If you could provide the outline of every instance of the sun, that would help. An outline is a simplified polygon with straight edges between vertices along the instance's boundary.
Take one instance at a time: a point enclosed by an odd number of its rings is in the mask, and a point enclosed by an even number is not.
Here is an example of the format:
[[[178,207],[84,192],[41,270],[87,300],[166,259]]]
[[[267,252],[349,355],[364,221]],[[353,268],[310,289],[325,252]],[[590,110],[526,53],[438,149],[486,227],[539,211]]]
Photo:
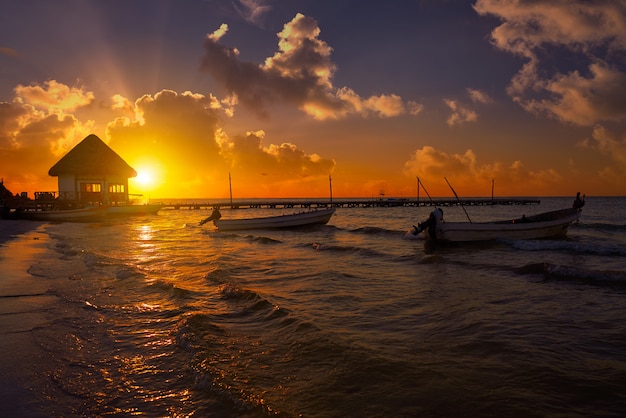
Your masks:
[[[144,170],[138,172],[137,176],[135,177],[135,181],[141,185],[144,186],[148,186],[152,184],[153,184],[154,180],[152,173],[144,169]]]
[[[140,193],[153,192],[160,184],[161,172],[158,165],[152,164],[142,164],[137,166],[136,171],[138,175],[130,179],[130,187]]]

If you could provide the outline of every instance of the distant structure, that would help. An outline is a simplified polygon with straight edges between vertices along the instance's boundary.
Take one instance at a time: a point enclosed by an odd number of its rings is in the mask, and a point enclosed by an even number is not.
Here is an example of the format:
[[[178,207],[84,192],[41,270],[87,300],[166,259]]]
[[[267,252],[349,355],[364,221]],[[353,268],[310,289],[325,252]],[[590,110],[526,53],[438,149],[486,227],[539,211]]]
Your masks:
[[[58,200],[72,202],[78,205],[99,204],[123,205],[129,203],[128,186],[128,178],[137,176],[137,172],[96,135],[92,134],[85,138],[49,169],[48,174],[53,177],[58,176]],[[46,201],[55,198],[54,194],[49,192],[37,192],[34,200]]]

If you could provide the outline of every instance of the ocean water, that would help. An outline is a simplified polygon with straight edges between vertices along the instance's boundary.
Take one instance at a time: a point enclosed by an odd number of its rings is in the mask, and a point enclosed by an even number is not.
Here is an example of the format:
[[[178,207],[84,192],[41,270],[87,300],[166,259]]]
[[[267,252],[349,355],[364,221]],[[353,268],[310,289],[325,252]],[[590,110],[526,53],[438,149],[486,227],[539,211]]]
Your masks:
[[[14,416],[99,416],[298,417],[623,416],[626,402],[626,198],[588,197],[579,223],[571,226],[565,239],[432,246],[406,232],[433,208],[339,208],[328,225],[302,229],[216,232],[211,225],[198,226],[209,210],[162,210],[158,215],[98,223],[67,223],[43,225],[36,238],[8,243],[33,256],[26,269],[34,288],[27,294],[0,298],[1,303],[22,303],[21,318],[32,318],[15,336],[16,345],[5,341],[1,350],[14,356],[10,376],[24,390],[15,393],[21,404],[13,409]],[[543,198],[539,206],[466,207],[473,221],[512,218],[570,206],[572,198]],[[245,217],[293,211],[280,209],[222,210],[223,217]],[[447,220],[465,220],[461,207],[443,208]]]

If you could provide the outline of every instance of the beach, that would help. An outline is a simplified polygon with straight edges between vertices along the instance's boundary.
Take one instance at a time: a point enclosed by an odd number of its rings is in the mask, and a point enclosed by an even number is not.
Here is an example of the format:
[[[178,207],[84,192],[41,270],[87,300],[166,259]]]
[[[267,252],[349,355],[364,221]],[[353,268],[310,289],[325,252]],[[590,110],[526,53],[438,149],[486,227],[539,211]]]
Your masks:
[[[51,297],[46,294],[46,284],[28,273],[29,268],[36,260],[38,255],[45,251],[48,237],[45,233],[41,222],[0,220],[0,318],[0,351],[2,358],[0,365],[0,403],[6,416],[45,416],[38,413],[36,405],[38,397],[31,392],[37,389],[32,385],[39,380],[35,375],[37,362],[41,355],[41,351],[32,336],[31,331],[45,323],[47,319],[43,313],[47,304],[51,302]]]
[[[36,222],[25,220],[4,220],[0,219],[0,245],[4,245],[9,241],[13,239],[17,238],[21,235],[34,230],[38,229],[42,224],[42,222]]]

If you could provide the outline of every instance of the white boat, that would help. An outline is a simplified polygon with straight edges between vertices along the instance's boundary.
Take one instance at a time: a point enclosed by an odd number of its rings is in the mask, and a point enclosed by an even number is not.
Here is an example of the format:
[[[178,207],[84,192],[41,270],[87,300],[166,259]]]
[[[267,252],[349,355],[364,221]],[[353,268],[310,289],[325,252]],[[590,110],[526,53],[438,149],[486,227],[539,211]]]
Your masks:
[[[137,204],[135,205],[128,205],[110,206],[107,213],[110,215],[146,215],[155,214],[162,208],[162,204]]]
[[[219,231],[229,231],[237,230],[260,229],[287,228],[305,226],[319,224],[326,224],[335,212],[335,208],[322,209],[297,213],[266,217],[235,219],[212,219],[214,224]]]
[[[104,206],[100,206],[96,207],[92,207],[68,210],[42,210],[34,209],[16,210],[10,213],[10,218],[17,219],[24,219],[51,222],[86,222],[103,220],[107,214],[108,207]]]
[[[426,238],[431,240],[453,242],[484,241],[503,239],[509,239],[513,240],[526,239],[556,238],[565,236],[569,225],[578,220],[581,210],[574,208],[568,208],[510,220],[486,222],[445,222],[442,216],[433,216],[419,226],[415,228],[414,235],[424,230]]]

